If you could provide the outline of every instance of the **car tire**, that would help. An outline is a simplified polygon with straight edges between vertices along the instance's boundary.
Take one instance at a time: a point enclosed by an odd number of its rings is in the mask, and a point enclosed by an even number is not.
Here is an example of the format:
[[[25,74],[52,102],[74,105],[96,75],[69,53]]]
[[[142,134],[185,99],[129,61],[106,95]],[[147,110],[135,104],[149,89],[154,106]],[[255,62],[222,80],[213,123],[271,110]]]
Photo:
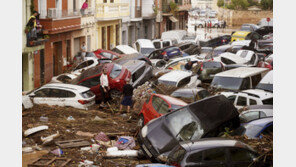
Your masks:
[[[201,25],[198,25],[198,28],[203,28],[203,25],[199,24]]]
[[[140,114],[140,118],[138,122],[138,126],[141,127],[145,126],[144,125],[144,118],[143,114]]]
[[[113,89],[110,91],[110,96],[113,100],[116,99],[120,99],[120,98],[122,94],[119,90]]]

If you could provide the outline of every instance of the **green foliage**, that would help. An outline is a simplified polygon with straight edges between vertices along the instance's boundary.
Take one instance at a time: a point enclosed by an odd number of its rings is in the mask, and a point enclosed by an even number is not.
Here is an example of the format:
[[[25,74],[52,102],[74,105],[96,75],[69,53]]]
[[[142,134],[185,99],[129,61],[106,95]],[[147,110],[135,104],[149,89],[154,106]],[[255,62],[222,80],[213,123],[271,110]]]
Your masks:
[[[218,0],[217,5],[219,7],[225,6],[224,5],[224,0]]]
[[[178,6],[175,2],[171,1],[169,5],[170,7],[170,11],[172,14],[176,14],[174,13],[177,12],[178,8]]]
[[[153,9],[154,13],[157,15],[159,10],[158,6],[154,6]]]
[[[247,0],[250,6],[258,6],[260,4],[256,1],[252,0]]]
[[[250,5],[248,1],[249,0],[231,0],[231,3],[227,5],[227,8],[230,9],[234,9],[236,10],[243,9],[243,10],[248,8]]]
[[[261,4],[262,9],[267,10],[272,10],[273,8],[273,0],[261,0],[260,6]]]

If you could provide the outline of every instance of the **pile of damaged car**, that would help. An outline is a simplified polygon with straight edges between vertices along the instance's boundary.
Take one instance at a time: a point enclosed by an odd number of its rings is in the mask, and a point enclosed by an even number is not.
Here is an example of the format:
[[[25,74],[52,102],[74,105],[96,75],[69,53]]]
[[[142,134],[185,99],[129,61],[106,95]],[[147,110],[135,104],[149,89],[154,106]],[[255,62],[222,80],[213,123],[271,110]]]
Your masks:
[[[23,93],[22,99],[24,119],[38,113],[38,119],[34,118],[31,126],[40,124],[39,117],[47,117],[61,122],[47,122],[48,127],[55,130],[59,129],[59,136],[52,138],[53,142],[49,145],[42,145],[42,149],[50,150],[59,148],[66,152],[76,152],[72,161],[79,162],[91,158],[92,165],[104,166],[120,166],[118,162],[103,165],[103,162],[119,158],[119,161],[135,161],[132,165],[125,163],[126,166],[164,166],[187,167],[191,166],[200,167],[257,167],[272,166],[273,118],[273,46],[272,29],[260,29],[255,25],[247,23],[242,26],[241,30],[231,33],[227,31],[206,39],[199,39],[199,34],[190,34],[183,30],[174,30],[164,33],[161,39],[137,39],[134,43],[127,45],[118,44],[110,49],[102,48],[86,52],[85,57],[79,52],[73,58],[72,64],[36,88]],[[62,148],[58,142],[67,139],[73,142],[83,137],[87,140],[86,144],[72,148]],[[101,148],[94,151],[94,146]],[[54,111],[48,114],[46,110]],[[31,139],[25,136],[23,140]],[[51,117],[52,113],[58,114]],[[126,147],[119,147],[126,144]]]

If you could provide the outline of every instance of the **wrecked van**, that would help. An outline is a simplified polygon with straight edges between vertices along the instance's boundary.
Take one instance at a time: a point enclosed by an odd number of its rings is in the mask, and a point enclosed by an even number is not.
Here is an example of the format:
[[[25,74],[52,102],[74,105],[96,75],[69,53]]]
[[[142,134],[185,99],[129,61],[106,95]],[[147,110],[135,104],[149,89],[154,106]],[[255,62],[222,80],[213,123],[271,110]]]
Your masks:
[[[239,127],[240,124],[239,119],[239,114],[237,110],[233,105],[226,97],[222,95],[215,96],[209,97],[180,108],[165,115],[151,121],[146,125],[142,128],[138,136],[138,141],[142,150],[146,156],[153,160],[164,162],[168,155],[175,146],[179,145],[179,141],[185,141],[194,140],[207,137],[213,137],[218,136],[219,133],[225,130],[225,127],[234,128]]]

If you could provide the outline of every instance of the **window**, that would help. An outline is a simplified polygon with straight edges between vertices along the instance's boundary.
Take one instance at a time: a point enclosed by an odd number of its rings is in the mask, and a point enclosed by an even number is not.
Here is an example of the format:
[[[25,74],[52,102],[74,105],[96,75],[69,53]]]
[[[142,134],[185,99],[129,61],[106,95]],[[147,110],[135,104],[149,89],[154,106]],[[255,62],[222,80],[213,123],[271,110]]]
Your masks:
[[[254,111],[250,112],[247,112],[241,115],[240,116],[241,123],[245,123],[249,122],[253,120],[259,119],[260,118],[260,114],[259,111]]]
[[[111,60],[115,58],[119,58],[117,56],[107,52],[102,52],[99,54],[106,58],[111,59]]]
[[[246,106],[247,105],[247,101],[246,97],[239,96],[237,101],[237,105],[240,106]]]
[[[266,99],[261,102],[264,102],[262,103],[266,105],[270,104],[268,105],[273,105],[273,98],[268,98],[270,99]]]
[[[72,80],[69,76],[65,75],[62,75],[60,76],[56,79],[64,83],[67,83]]]
[[[186,161],[186,162],[190,163],[191,162],[198,163],[196,162],[201,162],[202,160],[202,152],[196,152],[198,153],[194,153],[189,156]]]
[[[224,148],[218,148],[216,149],[212,149],[203,151],[203,161],[225,161],[226,157],[225,155],[225,151]]]
[[[114,3],[114,0],[110,0],[110,3]]]
[[[186,85],[190,82],[191,78],[191,76],[187,77],[183,79],[178,83],[177,87],[181,87]]]
[[[251,105],[257,105],[257,104],[256,100],[252,99],[249,99],[250,106]]]
[[[105,3],[107,3],[107,0],[102,1]]]
[[[261,79],[261,74],[259,74],[251,77],[252,81],[252,87],[255,88],[259,82],[260,82],[262,78]]]
[[[77,70],[87,67],[93,64],[95,62],[93,60],[90,60],[86,61],[77,66],[74,70],[74,71]]]
[[[76,94],[70,91],[62,90],[60,90],[60,96],[58,97],[62,98],[75,97],[76,95]]]
[[[99,85],[100,81],[100,76],[96,76],[98,77],[94,77],[86,80],[79,84],[80,85],[90,88],[95,86]]]
[[[161,99],[161,101],[163,101],[163,102],[158,110],[158,113],[163,114],[169,113],[168,112],[169,105],[164,101]]]
[[[273,125],[269,125],[268,127],[263,130],[263,132],[261,132],[261,134],[266,135],[272,135],[273,131]]]
[[[158,109],[163,101],[162,99],[156,96],[153,96],[152,101],[152,105],[155,110],[158,111]]]
[[[138,70],[132,75],[132,81],[134,82],[138,80],[144,72],[145,70],[145,66],[142,67]]]
[[[237,95],[233,95],[226,98],[231,101],[233,104],[235,102],[236,96]]]
[[[231,160],[235,162],[252,162],[254,157],[255,158],[257,157],[252,153],[246,150],[242,149],[234,148],[232,148],[228,151],[230,151]]]
[[[47,88],[39,90],[34,93],[35,95],[35,97],[49,97],[49,93],[50,89]]]
[[[122,68],[122,66],[117,64],[114,64],[114,65],[110,74],[110,77],[114,79],[114,78],[118,77],[121,72]]]
[[[245,90],[250,88],[250,78],[248,77],[246,78],[244,78],[242,83],[241,86],[241,90]]]
[[[160,49],[161,47],[160,42],[154,42],[153,44],[156,49]]]
[[[199,97],[202,99],[210,95],[210,94],[207,90],[203,90],[199,92],[198,93]]]
[[[60,89],[50,89],[50,93],[49,97],[53,97],[56,98],[60,97],[62,92],[61,91]]]
[[[170,42],[168,41],[164,41],[163,44],[163,48],[166,47],[170,46]]]
[[[259,111],[260,117],[260,118],[264,118],[268,116],[264,113],[266,112]]]

